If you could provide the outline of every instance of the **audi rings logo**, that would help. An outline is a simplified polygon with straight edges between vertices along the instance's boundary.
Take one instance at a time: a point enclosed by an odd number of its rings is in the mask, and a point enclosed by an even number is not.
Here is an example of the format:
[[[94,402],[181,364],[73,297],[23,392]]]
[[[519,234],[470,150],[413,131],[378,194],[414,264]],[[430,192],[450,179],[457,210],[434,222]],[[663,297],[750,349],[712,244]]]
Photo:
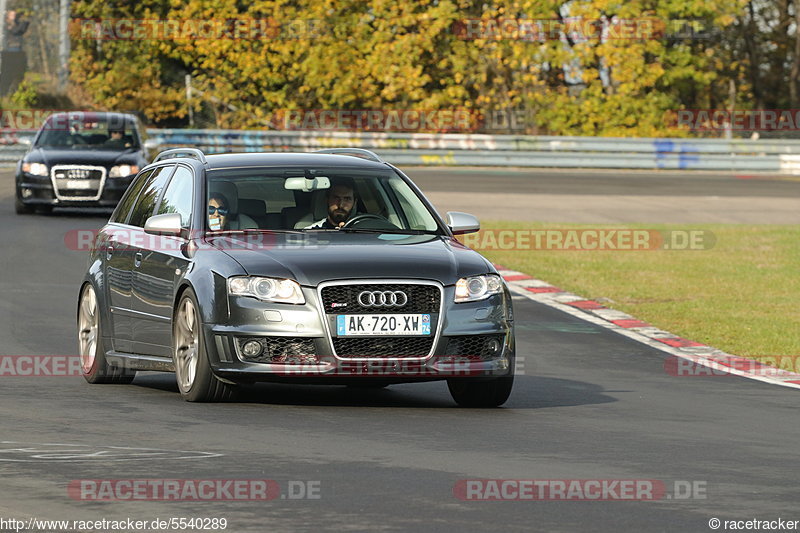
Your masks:
[[[407,304],[408,300],[407,295],[401,291],[363,291],[358,296],[358,301],[361,306],[366,307],[401,307]]]

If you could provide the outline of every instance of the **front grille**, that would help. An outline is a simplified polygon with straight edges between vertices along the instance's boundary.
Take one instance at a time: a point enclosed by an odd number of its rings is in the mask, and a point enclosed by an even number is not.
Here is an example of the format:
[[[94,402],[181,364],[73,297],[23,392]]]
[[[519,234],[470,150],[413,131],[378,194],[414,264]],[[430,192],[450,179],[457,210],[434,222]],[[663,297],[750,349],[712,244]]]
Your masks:
[[[246,362],[263,363],[306,364],[313,364],[318,362],[313,338],[301,337],[237,337],[237,350],[242,360]],[[259,342],[262,347],[262,353],[255,356],[246,356],[243,352],[243,345],[252,340]]]
[[[337,356],[342,358],[365,357],[383,358],[404,357],[425,357],[430,353],[434,340],[429,336],[424,337],[400,337],[360,338],[333,338],[333,344]]]
[[[469,358],[477,358],[486,359],[497,356],[502,352],[503,342],[503,337],[498,335],[468,335],[466,336],[456,336],[447,338],[447,345],[445,349],[445,355],[465,356]],[[500,350],[493,349],[493,345],[496,348],[499,344]]]
[[[54,192],[57,198],[75,200],[98,200],[101,195],[107,169],[100,167],[58,165],[51,169],[54,186]]]
[[[321,292],[325,313],[330,314],[386,314],[409,313],[439,314],[441,294],[439,288],[433,285],[405,284],[355,284],[353,285],[336,285],[324,287]],[[363,291],[401,291],[406,294],[408,301],[404,306],[374,306],[364,307],[358,301],[358,295]]]
[[[95,168],[94,169],[62,167],[55,171],[55,178],[58,179],[81,180],[89,179],[90,180],[99,180],[102,178],[103,174],[102,170]]]

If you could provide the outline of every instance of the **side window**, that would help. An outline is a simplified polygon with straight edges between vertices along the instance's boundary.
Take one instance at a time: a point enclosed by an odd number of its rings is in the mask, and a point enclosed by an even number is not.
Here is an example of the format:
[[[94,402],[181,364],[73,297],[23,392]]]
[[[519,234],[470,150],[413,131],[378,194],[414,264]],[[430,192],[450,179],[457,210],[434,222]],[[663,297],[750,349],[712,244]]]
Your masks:
[[[140,175],[136,180],[132,182],[111,217],[110,222],[119,223],[124,224],[128,218],[129,213],[140,192],[153,172],[152,170],[148,170]]]
[[[177,213],[181,214],[181,223],[182,227],[188,227],[190,223],[193,201],[193,176],[192,171],[185,167],[179,166],[173,176],[165,192],[158,210],[158,214]]]
[[[152,216],[155,208],[156,201],[164,188],[175,166],[170,165],[157,168],[152,176],[150,181],[140,194],[133,208],[131,216],[128,224],[139,227],[143,227],[147,219]]]

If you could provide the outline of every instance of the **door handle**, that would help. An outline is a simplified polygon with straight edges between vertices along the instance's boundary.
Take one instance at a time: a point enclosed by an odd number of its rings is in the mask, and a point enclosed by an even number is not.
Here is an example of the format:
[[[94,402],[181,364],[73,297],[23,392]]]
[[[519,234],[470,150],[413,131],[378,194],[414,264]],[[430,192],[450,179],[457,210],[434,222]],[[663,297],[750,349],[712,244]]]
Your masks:
[[[135,260],[134,263],[137,268],[141,265],[142,259],[142,254],[141,252],[137,252],[134,257]]]

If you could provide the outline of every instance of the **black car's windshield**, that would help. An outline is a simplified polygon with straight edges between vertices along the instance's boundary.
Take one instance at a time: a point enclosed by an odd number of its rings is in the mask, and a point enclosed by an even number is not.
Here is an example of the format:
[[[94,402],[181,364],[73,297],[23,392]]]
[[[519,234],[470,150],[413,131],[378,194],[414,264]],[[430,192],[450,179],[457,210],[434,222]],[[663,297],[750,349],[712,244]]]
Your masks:
[[[285,230],[308,232],[341,231],[413,234],[436,234],[442,231],[434,216],[406,181],[393,170],[374,170],[316,167],[291,169],[262,168],[209,171],[207,210],[208,229],[214,231],[259,230]]]
[[[140,146],[135,124],[129,120],[112,117],[82,116],[78,118],[62,116],[50,116],[43,126],[41,133],[34,146],[38,148],[87,149],[124,151],[127,150],[138,150]]]

